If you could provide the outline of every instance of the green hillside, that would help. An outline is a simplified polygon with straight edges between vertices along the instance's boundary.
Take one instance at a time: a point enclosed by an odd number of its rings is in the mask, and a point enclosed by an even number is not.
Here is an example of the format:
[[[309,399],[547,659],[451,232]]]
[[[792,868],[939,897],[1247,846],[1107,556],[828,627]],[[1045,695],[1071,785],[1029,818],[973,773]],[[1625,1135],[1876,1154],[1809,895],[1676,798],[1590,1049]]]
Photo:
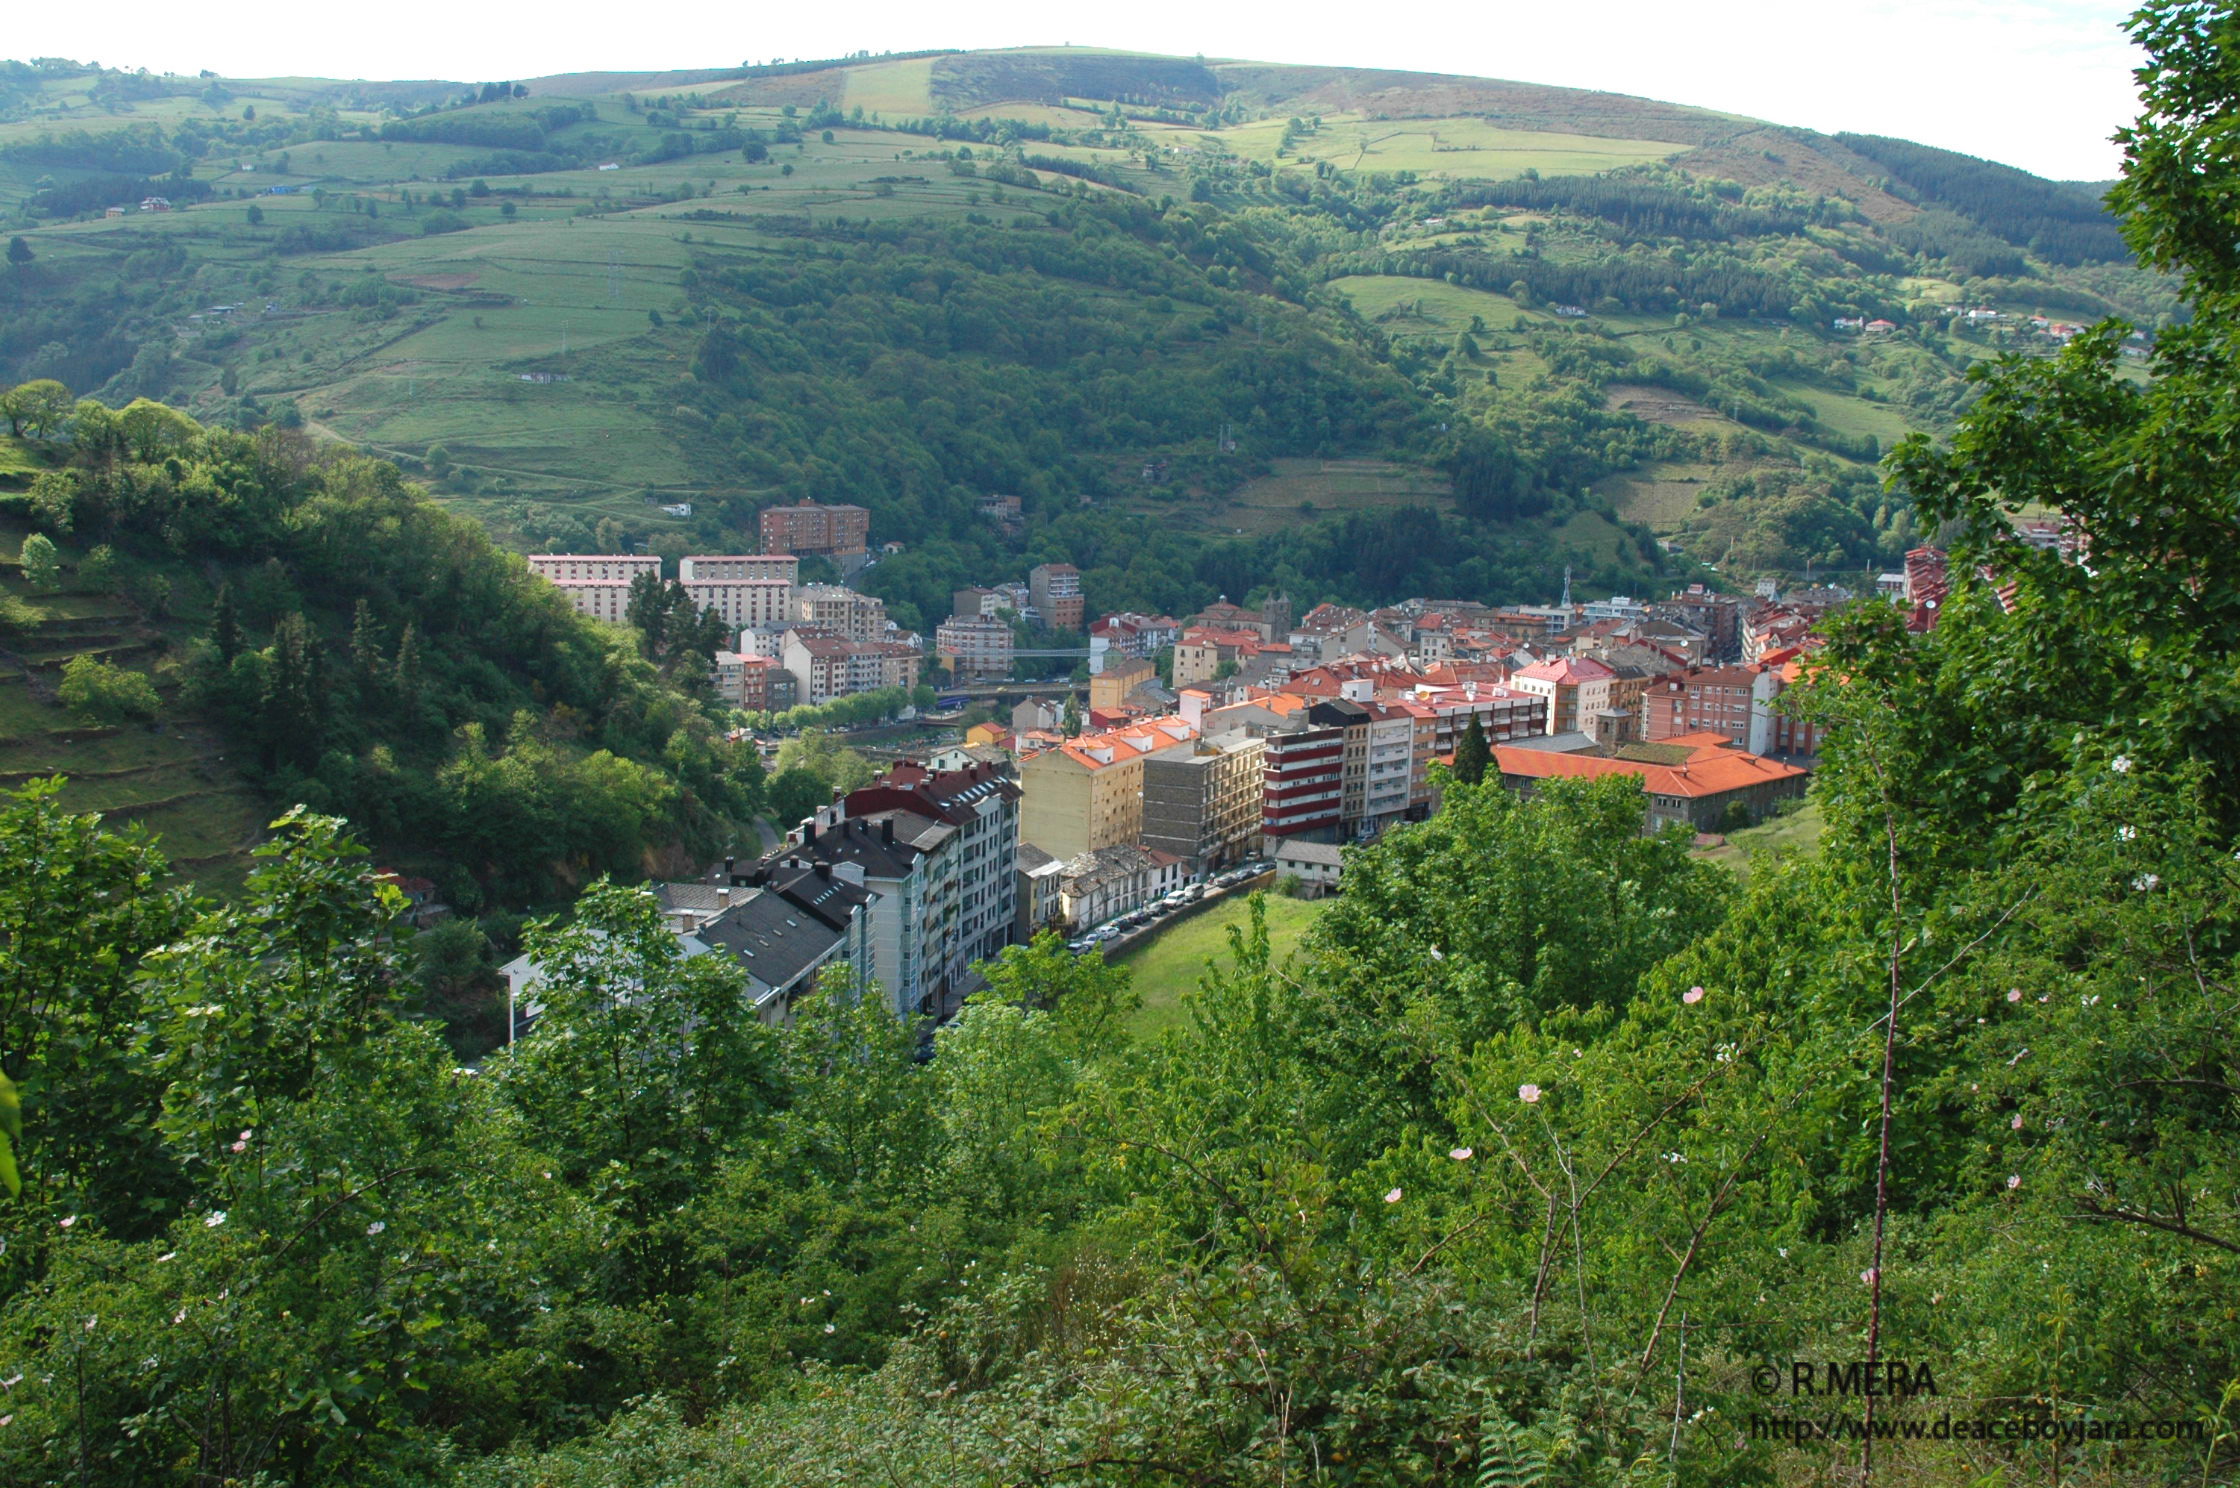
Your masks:
[[[1174,608],[1262,584],[1363,601],[1424,589],[1545,598],[1566,562],[1613,587],[1657,582],[1658,536],[1699,560],[1748,569],[1871,572],[1915,537],[1872,475],[1878,454],[1909,427],[1948,427],[1975,360],[2054,345],[2029,318],[2168,320],[2175,294],[2127,262],[2093,192],[1899,141],[1827,136],[1646,99],[1485,79],[1050,47],[463,85],[151,77],[11,63],[0,89],[0,206],[31,255],[0,282],[0,382],[47,375],[113,403],[160,395],[215,423],[283,422],[390,457],[515,548],[740,546],[762,504],[805,496],[859,500],[907,554],[870,580],[905,620],[930,621],[947,590],[1061,554],[1084,566],[1097,604]],[[971,503],[993,489],[1027,498],[1023,555],[971,521]],[[1269,505],[1302,463],[1336,460],[1392,473]],[[1582,514],[1631,534],[1625,542],[1551,545]],[[1889,335],[1835,328],[1880,317]]]
[[[680,665],[673,680],[621,633],[584,619],[468,523],[417,496],[388,464],[321,450],[298,433],[210,431],[145,401],[119,415],[81,404],[71,443],[0,441],[0,791],[64,774],[63,806],[146,827],[175,867],[209,888],[237,885],[268,822],[293,803],[348,815],[391,865],[432,876],[444,901],[463,911],[512,909],[565,897],[593,874],[690,871],[734,841],[761,803],[761,770],[752,748],[727,743],[713,720],[701,662]]]

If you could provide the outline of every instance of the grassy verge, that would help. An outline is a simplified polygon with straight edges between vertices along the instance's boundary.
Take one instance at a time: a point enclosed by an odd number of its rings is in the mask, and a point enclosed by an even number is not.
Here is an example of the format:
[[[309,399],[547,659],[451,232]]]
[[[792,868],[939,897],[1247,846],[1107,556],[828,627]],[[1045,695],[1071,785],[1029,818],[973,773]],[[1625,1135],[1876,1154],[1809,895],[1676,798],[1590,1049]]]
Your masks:
[[[1247,924],[1249,898],[1231,896],[1191,916],[1168,924],[1115,961],[1129,970],[1142,1001],[1133,1027],[1140,1036],[1153,1036],[1184,1023],[1183,994],[1197,986],[1210,960],[1228,955],[1228,928]],[[1328,901],[1295,901],[1270,894],[1266,900],[1266,918],[1272,951],[1278,962],[1296,948],[1307,927],[1316,919]]]

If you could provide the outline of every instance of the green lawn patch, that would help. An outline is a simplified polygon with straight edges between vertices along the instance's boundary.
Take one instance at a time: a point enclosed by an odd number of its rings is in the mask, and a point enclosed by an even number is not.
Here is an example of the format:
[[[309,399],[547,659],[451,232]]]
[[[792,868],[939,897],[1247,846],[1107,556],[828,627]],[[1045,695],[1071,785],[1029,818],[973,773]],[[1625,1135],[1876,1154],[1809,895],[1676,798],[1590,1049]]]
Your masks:
[[[1228,928],[1247,925],[1249,898],[1229,895],[1208,908],[1164,926],[1115,961],[1129,970],[1143,1003],[1132,1024],[1139,1035],[1150,1037],[1186,1023],[1183,994],[1197,987],[1210,961],[1229,956]],[[1328,901],[1297,901],[1270,894],[1266,898],[1266,919],[1272,952],[1279,962],[1296,948],[1307,927],[1317,918]]]

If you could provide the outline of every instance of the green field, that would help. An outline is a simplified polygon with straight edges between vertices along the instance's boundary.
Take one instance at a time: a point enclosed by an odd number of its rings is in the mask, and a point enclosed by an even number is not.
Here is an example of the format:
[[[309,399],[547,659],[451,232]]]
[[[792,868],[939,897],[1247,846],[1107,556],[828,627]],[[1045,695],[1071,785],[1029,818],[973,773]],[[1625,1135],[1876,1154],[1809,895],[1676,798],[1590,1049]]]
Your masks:
[[[1666,141],[1601,137],[1503,128],[1478,118],[1460,117],[1397,120],[1325,115],[1320,130],[1300,138],[1287,155],[1277,155],[1286,121],[1275,117],[1224,130],[1222,142],[1242,158],[1309,168],[1321,161],[1347,171],[1412,171],[1425,176],[1489,179],[1509,178],[1531,169],[1545,175],[1597,173],[1670,158],[1687,147]]]
[[[1116,960],[1129,970],[1143,1003],[1133,1023],[1138,1033],[1149,1036],[1188,1024],[1183,996],[1197,987],[1211,959],[1228,957],[1228,928],[1248,924],[1248,898],[1228,895],[1211,907],[1165,925]],[[1289,955],[1329,901],[1301,901],[1268,894],[1264,898],[1271,949],[1277,962]]]

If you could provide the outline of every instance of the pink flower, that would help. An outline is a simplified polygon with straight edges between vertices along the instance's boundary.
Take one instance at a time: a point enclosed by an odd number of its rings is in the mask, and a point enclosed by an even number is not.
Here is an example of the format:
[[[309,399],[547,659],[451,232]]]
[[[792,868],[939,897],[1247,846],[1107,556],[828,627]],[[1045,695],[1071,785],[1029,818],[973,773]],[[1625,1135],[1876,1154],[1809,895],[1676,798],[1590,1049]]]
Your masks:
[[[1859,1273],[1862,1283],[1872,1286],[1878,1278],[1878,1272],[1876,1268],[1870,1267]]]
[[[2022,1130],[2024,1126],[2024,1117],[2018,1112],[2013,1117],[2010,1124],[2012,1129],[2018,1131]]]
[[[2006,1000],[2011,1004],[2019,1003],[2022,999],[2023,994],[2019,988],[2008,990],[2006,996]]]
[[[59,1222],[59,1227],[65,1230],[72,1228],[77,1221],[77,1216],[72,1215],[62,1218]]]
[[[237,1154],[245,1152],[247,1145],[245,1141],[238,1140],[231,1144],[231,1150]]]
[[[1396,1187],[1387,1192],[1384,1197],[1384,1202],[1391,1204],[1399,1202],[1403,1196],[1403,1189]]]
[[[2011,1191],[2019,1188],[2021,1181],[2019,1175],[2014,1175],[2010,1174],[2006,1181],[2006,1187]]]
[[[1450,1150],[1449,1155],[1450,1159],[1460,1162],[1469,1160],[1474,1155],[1472,1147],[1457,1147]]]
[[[1682,997],[1683,1002],[1691,1005],[1699,1002],[1705,997],[1705,989],[1699,985],[1691,987]]]
[[[1519,1086],[1518,1099],[1525,1103],[1536,1103],[1540,1100],[1542,1092],[1540,1087],[1535,1084],[1527,1083]]]

